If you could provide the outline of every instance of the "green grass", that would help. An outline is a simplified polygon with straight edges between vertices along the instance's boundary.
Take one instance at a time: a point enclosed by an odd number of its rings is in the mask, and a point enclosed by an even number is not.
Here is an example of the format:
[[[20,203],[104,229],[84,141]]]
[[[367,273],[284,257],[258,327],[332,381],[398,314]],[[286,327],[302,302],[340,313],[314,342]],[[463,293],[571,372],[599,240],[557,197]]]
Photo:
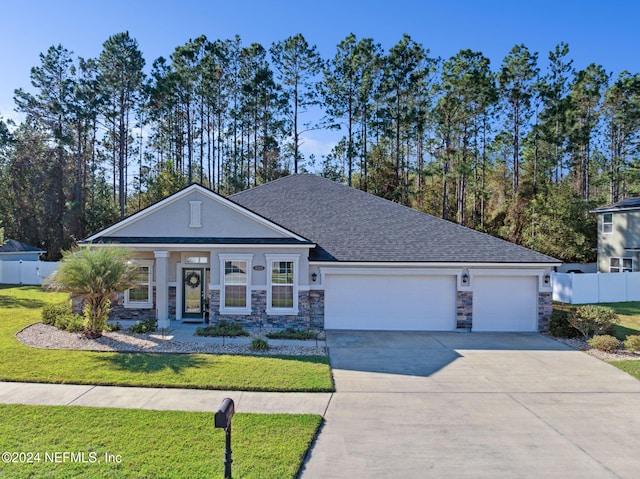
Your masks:
[[[39,288],[30,286],[12,287],[2,286],[0,292],[0,380],[10,381],[155,387],[175,387],[209,389],[262,391],[333,391],[333,382],[327,357],[318,356],[271,356],[265,357],[234,355],[135,353],[121,353],[39,349],[25,346],[14,337],[15,333],[29,324],[40,321],[40,308],[49,302],[59,302],[65,299],[65,294],[45,292]]]
[[[636,360],[623,360],[621,361],[611,361],[610,364],[622,370],[635,377],[636,379],[640,380],[640,361]]]
[[[614,334],[618,339],[623,340],[629,335],[640,335],[640,302],[624,302],[622,303],[601,303],[599,305],[611,307],[618,315],[620,319],[620,324],[614,326]]]
[[[3,463],[0,469],[0,478],[200,478],[223,477],[223,465],[225,441],[224,430],[213,428],[213,413],[74,407],[0,405],[0,452],[17,452],[32,453],[33,463]],[[279,479],[296,477],[305,454],[319,428],[322,418],[315,415],[277,415],[237,414],[232,420],[232,447],[233,453],[232,474],[235,479],[246,478]],[[58,455],[59,462],[50,462],[56,452],[77,454],[75,460]],[[84,453],[85,463],[79,462],[79,453]],[[107,462],[107,454],[112,462]]]

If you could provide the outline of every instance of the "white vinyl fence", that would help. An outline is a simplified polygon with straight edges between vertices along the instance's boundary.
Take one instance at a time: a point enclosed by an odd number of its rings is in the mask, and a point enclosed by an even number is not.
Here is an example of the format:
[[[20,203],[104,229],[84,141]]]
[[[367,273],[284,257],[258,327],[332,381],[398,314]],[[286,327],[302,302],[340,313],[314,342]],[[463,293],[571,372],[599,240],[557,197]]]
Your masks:
[[[553,300],[566,303],[577,304],[613,302],[640,301],[640,272],[631,272],[627,273],[552,273]]]
[[[58,269],[59,262],[25,261],[0,261],[0,283],[7,284],[41,285],[45,278]]]

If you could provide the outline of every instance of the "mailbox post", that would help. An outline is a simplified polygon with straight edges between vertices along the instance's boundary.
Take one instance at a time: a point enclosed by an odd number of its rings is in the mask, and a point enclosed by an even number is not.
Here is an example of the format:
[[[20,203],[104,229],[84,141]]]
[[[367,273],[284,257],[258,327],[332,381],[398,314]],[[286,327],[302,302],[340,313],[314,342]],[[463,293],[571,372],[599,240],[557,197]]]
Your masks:
[[[218,410],[215,414],[214,423],[215,428],[223,428],[225,431],[225,448],[224,471],[224,479],[232,479],[231,466],[232,462],[231,437],[231,420],[235,412],[235,406],[233,400],[229,398],[225,398]]]

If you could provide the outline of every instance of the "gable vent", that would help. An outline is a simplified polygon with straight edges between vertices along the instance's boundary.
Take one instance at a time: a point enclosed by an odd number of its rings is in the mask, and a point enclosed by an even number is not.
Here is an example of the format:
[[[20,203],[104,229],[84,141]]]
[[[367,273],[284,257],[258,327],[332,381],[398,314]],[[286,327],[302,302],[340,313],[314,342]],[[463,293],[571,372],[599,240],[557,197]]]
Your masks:
[[[189,227],[193,228],[197,228],[201,227],[201,201],[189,201],[190,209],[190,222]]]

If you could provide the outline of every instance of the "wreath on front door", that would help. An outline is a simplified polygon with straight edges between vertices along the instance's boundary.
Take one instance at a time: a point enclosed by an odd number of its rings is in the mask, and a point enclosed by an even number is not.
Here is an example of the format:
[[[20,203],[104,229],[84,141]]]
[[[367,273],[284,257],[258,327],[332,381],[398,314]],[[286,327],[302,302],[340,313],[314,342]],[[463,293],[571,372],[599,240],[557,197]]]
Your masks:
[[[196,288],[200,286],[201,281],[200,276],[199,274],[195,272],[191,272],[185,276],[185,284],[190,287],[192,288]]]

